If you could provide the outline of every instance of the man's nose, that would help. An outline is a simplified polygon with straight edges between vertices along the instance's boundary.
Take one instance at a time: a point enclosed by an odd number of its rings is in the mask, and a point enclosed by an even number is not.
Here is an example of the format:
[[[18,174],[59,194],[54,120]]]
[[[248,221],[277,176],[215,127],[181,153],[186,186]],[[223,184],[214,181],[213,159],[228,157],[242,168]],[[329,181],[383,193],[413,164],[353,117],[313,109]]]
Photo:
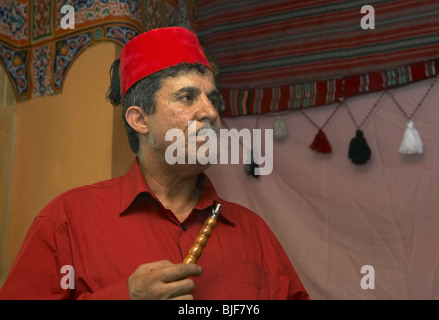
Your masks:
[[[219,116],[217,108],[212,103],[208,97],[204,95],[200,97],[200,104],[199,104],[196,116],[196,120],[200,121],[201,122],[207,120],[211,123],[215,122]]]

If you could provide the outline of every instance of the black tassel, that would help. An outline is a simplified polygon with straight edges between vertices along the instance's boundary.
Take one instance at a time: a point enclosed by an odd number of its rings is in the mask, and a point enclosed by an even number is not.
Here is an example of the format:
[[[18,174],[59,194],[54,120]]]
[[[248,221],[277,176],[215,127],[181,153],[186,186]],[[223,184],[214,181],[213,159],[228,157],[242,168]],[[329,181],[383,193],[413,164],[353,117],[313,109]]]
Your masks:
[[[260,178],[258,177],[260,176],[255,174],[255,169],[259,167],[254,161],[253,149],[252,151],[251,149],[251,162],[250,164],[246,164],[244,165],[244,169],[247,175],[250,175],[254,177],[255,178]]]
[[[348,155],[350,160],[355,164],[360,165],[364,164],[370,159],[371,155],[371,151],[365,139],[362,131],[358,129],[356,132],[356,137],[353,138],[350,142]]]
[[[120,59],[116,59],[111,66],[110,71],[110,85],[106,98],[115,107],[121,104],[122,98],[120,79]]]

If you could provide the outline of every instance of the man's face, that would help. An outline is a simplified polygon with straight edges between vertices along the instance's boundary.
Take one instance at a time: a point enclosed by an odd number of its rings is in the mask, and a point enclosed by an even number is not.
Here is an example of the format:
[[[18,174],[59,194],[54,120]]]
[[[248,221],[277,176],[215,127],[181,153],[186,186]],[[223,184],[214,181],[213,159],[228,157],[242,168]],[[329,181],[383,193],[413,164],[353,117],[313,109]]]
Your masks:
[[[168,130],[173,129],[179,129],[184,132],[186,141],[186,153],[187,155],[188,132],[188,121],[195,121],[197,132],[204,128],[211,128],[218,133],[220,126],[220,118],[218,113],[218,109],[220,102],[220,98],[215,83],[213,75],[209,72],[203,75],[194,70],[190,72],[182,73],[175,77],[170,77],[163,80],[162,86],[156,95],[156,104],[155,113],[148,116],[148,129],[149,141],[153,149],[163,155],[165,154],[166,148],[173,142],[165,141],[165,137]],[[197,148],[205,142],[197,142]]]

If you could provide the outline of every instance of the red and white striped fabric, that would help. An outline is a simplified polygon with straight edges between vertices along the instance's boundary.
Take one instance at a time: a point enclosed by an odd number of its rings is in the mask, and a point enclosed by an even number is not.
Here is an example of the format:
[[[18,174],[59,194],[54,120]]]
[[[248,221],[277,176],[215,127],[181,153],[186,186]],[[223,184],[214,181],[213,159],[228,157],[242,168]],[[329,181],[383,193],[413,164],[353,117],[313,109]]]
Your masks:
[[[208,53],[215,57],[220,69],[220,84],[227,107],[222,116],[232,116],[255,114],[324,105],[337,101],[339,97],[375,91],[406,84],[437,75],[439,54],[439,2],[428,0],[411,0],[339,1],[317,0],[302,1],[280,0],[199,0],[199,15],[198,34]],[[375,29],[362,29],[360,23],[365,14],[360,13],[363,5],[372,5],[375,12]]]

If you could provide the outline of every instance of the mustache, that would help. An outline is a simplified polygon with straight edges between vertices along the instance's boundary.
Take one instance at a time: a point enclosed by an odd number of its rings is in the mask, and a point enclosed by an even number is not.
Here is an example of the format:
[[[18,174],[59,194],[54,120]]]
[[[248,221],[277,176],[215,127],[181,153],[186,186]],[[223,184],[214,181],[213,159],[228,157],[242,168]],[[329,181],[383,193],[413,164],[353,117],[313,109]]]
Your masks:
[[[217,133],[217,129],[214,125],[208,124],[208,125],[206,124],[199,128],[195,131],[194,132],[190,132],[188,136],[195,136],[199,135],[200,132],[205,129],[215,131],[213,132]]]

